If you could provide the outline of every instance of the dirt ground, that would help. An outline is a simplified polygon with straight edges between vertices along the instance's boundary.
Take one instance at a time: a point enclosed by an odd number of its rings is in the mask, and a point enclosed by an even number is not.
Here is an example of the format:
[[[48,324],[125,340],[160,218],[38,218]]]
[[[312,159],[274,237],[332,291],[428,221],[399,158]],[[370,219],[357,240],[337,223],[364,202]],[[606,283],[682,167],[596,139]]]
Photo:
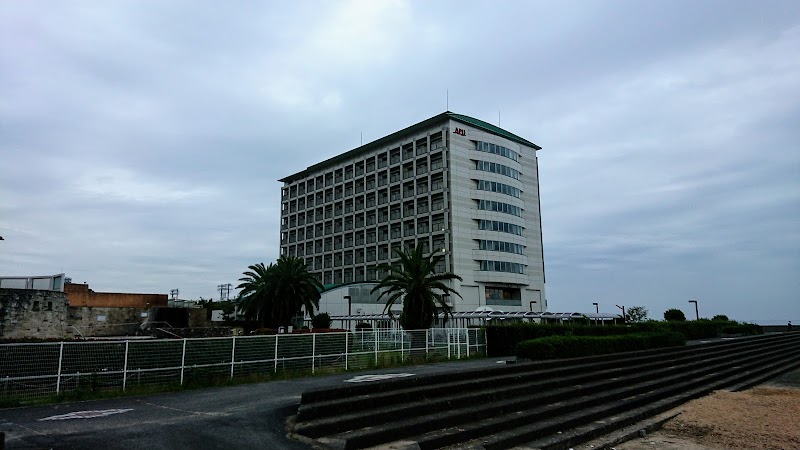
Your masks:
[[[616,446],[615,450],[708,450],[769,449],[800,450],[800,369],[784,375],[764,385],[743,392],[716,391],[710,395],[690,402],[678,409],[684,412],[665,424],[662,430],[642,438],[633,440]]]

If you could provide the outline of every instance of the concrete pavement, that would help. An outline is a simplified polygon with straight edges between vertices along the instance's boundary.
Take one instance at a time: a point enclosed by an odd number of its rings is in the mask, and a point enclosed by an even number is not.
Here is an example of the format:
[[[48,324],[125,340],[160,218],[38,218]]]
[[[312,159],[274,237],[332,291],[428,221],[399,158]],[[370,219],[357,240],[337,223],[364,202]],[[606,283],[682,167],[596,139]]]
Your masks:
[[[286,419],[296,413],[301,393],[307,390],[339,386],[354,378],[360,382],[372,382],[365,375],[413,374],[420,375],[454,371],[464,371],[497,366],[500,357],[374,370],[351,372],[327,376],[300,378],[269,382],[137,397],[131,397],[8,409],[0,409],[0,432],[5,432],[5,449],[37,449],[44,448],[67,449],[185,449],[244,448],[275,449],[310,449],[311,445],[286,437]]]

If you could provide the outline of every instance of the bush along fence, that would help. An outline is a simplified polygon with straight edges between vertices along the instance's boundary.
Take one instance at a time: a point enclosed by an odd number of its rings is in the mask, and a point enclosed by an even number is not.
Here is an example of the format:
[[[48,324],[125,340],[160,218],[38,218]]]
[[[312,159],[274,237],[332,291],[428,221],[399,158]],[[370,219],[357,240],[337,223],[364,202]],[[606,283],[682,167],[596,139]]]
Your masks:
[[[688,340],[704,339],[716,337],[722,335],[749,335],[762,334],[762,327],[752,324],[741,324],[734,321],[712,321],[702,319],[698,321],[672,322],[651,321],[624,325],[598,326],[594,325],[552,324],[526,324],[494,325],[485,327],[489,346],[487,352],[489,357],[515,355],[517,346],[520,342],[550,336],[608,336],[625,335],[639,333],[658,333],[675,332],[680,333]]]
[[[656,333],[634,333],[622,335],[598,336],[575,336],[571,335],[557,336],[549,336],[521,342],[517,346],[517,357],[537,360],[578,357],[607,354],[621,352],[642,350],[685,345],[686,340],[683,334],[672,332],[658,332]]]
[[[287,372],[300,374],[360,369],[402,363],[410,359],[414,361],[454,359],[486,355],[486,340],[484,330],[476,328],[420,330],[367,330],[352,332],[289,334],[211,338],[105,341],[88,341],[0,344],[0,406],[12,406],[42,399],[67,396],[82,392],[125,391],[134,389],[157,390],[171,387],[249,378],[260,379]]]

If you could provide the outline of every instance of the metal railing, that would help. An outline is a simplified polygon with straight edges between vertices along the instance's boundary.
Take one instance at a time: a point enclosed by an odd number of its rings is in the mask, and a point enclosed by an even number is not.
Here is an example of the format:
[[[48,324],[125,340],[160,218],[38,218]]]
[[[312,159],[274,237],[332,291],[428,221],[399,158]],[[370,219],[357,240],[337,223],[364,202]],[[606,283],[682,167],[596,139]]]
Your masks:
[[[17,403],[67,394],[77,391],[125,391],[134,386],[184,385],[192,382],[262,376],[285,371],[297,373],[362,369],[401,363],[411,358],[416,361],[452,359],[486,355],[486,340],[484,330],[477,328],[435,328],[426,330],[383,329],[349,332],[289,334],[209,338],[163,339],[0,344],[0,404]]]

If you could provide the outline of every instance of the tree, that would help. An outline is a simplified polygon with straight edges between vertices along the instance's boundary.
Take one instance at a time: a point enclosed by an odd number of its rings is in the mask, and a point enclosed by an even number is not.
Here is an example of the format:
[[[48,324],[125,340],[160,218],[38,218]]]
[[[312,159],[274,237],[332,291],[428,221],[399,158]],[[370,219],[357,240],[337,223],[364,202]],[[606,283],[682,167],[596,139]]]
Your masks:
[[[243,273],[245,277],[239,279],[242,283],[238,285],[236,289],[243,289],[240,293],[241,302],[240,306],[243,313],[250,319],[258,320],[262,325],[272,328],[291,325],[291,320],[299,311],[301,307],[305,308],[313,318],[315,308],[318,308],[320,293],[322,287],[318,280],[309,273],[302,258],[282,256],[276,262],[266,267],[261,263],[249,266],[250,270]]]
[[[685,314],[681,310],[673,308],[668,310],[664,312],[664,319],[667,321],[686,321]]]
[[[332,321],[328,313],[318,313],[313,317],[311,322],[314,329],[318,329],[316,328],[323,329],[329,329]]]
[[[715,321],[722,321],[726,322],[730,321],[728,317],[725,315],[716,315],[710,320]]]
[[[388,296],[384,312],[388,310],[391,315],[391,306],[400,299],[404,305],[400,319],[400,325],[407,330],[427,329],[432,325],[438,305],[447,315],[451,314],[451,307],[446,304],[444,296],[454,294],[461,297],[459,293],[442,282],[456,279],[462,281],[461,277],[452,273],[435,273],[436,264],[444,259],[444,255],[435,252],[425,256],[422,250],[422,246],[418,245],[415,249],[408,252],[399,250],[394,250],[398,257],[398,267],[382,263],[377,269],[388,273],[371,292],[382,290],[378,299]]]
[[[648,310],[643,306],[633,306],[628,309],[625,318],[626,322],[635,323],[643,322],[647,320],[648,316]]]

